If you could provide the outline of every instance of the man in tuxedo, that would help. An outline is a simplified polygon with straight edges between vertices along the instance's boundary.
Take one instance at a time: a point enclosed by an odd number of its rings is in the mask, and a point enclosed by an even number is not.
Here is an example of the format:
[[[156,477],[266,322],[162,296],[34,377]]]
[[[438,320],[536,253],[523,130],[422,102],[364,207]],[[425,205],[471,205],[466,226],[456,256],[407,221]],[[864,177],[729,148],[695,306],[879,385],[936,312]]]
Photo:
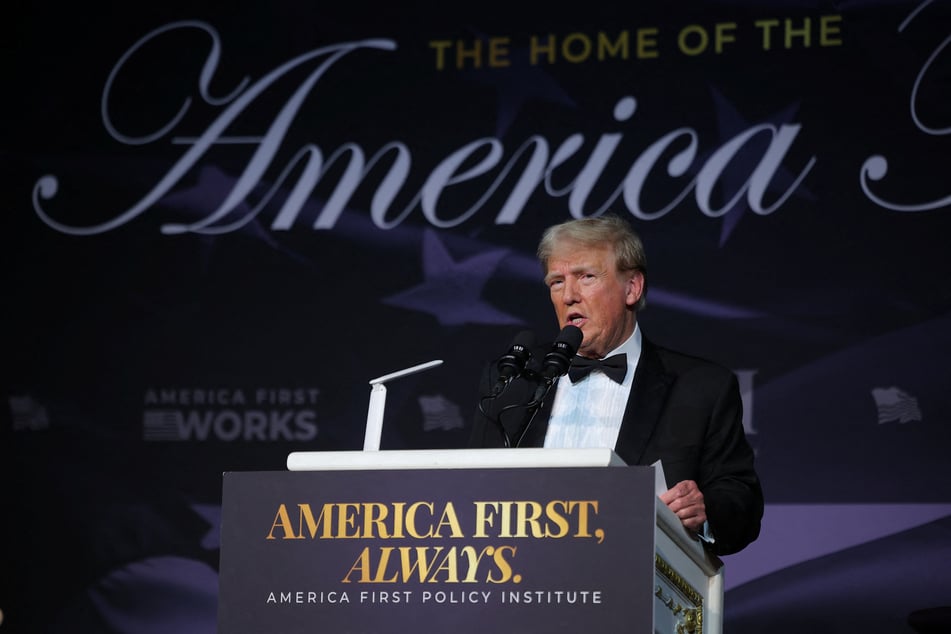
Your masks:
[[[540,362],[551,347],[534,349],[527,371],[510,382],[499,396],[484,398],[476,416],[470,445],[478,447],[516,446],[562,448],[610,447],[629,465],[648,465],[661,460],[669,489],[661,498],[689,530],[703,538],[717,555],[736,553],[758,537],[763,509],[763,496],[754,465],[754,454],[744,435],[739,387],[734,373],[711,362],[655,346],[641,331],[636,318],[647,297],[646,259],[642,242],[626,221],[612,215],[568,221],[547,229],[537,250],[560,328],[576,325],[583,337],[567,376],[558,379],[541,403],[532,404],[539,387]],[[483,376],[481,394],[490,395],[498,381],[499,369],[493,364]]]

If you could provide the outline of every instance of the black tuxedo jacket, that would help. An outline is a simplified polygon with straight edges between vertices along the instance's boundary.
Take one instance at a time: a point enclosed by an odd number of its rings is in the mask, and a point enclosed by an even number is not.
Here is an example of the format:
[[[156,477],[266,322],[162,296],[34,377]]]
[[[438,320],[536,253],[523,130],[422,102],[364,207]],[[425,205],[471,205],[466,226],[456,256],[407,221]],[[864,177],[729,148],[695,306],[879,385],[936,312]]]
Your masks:
[[[719,555],[731,554],[740,550],[758,537],[763,510],[763,494],[754,466],[754,455],[742,428],[742,405],[736,376],[725,368],[705,360],[661,348],[642,337],[642,350],[614,451],[629,465],[649,465],[661,459],[669,487],[683,480],[694,480],[703,494],[709,526],[714,537],[713,551]],[[484,399],[476,414],[470,444],[474,447],[502,447],[504,442],[495,421],[500,421],[513,440],[524,429],[521,447],[543,447],[556,385],[535,412],[525,407],[538,388],[536,382],[517,377],[496,399]],[[490,394],[498,375],[494,364],[483,373],[480,395]],[[540,347],[533,355],[533,361],[543,358],[549,347]]]

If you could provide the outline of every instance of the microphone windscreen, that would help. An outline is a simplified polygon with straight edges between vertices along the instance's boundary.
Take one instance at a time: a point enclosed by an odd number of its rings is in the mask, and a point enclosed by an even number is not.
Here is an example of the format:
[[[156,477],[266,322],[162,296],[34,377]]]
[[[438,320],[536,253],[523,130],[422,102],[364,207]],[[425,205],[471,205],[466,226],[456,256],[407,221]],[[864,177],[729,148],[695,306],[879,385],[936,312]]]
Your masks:
[[[535,335],[533,331],[525,330],[518,333],[514,339],[512,345],[513,348],[518,347],[526,349],[531,349],[535,343]]]
[[[583,340],[583,332],[574,325],[564,327],[555,340],[550,351],[545,358],[542,373],[543,377],[549,380],[567,373],[572,360]]]
[[[510,380],[522,374],[532,354],[531,349],[534,344],[535,337],[532,331],[522,331],[516,336],[509,349],[497,362],[499,374],[497,382],[492,393],[497,396],[503,391]]]
[[[563,328],[556,339],[556,344],[560,342],[566,345],[572,356],[576,353],[582,342],[583,338],[583,334],[579,327],[569,325]]]

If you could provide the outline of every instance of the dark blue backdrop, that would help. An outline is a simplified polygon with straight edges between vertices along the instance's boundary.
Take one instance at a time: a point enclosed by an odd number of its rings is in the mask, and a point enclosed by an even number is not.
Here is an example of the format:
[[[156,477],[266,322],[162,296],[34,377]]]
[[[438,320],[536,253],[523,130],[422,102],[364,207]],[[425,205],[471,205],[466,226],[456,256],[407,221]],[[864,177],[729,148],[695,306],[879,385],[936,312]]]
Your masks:
[[[798,618],[828,623],[828,631],[903,631],[910,611],[951,601],[948,359],[951,348],[948,236],[951,103],[951,13],[948,2],[776,2],[587,6],[570,12],[475,8],[454,14],[287,2],[237,7],[200,2],[113,7],[22,7],[6,27],[3,159],[4,398],[2,437],[5,513],[0,603],[10,630],[213,631],[221,471],[282,468],[289,451],[361,448],[371,378],[439,357],[445,365],[390,386],[383,448],[463,447],[481,368],[526,327],[548,337],[557,330],[532,253],[542,228],[569,218],[612,211],[630,218],[647,243],[651,287],[641,326],[656,342],[718,360],[743,378],[748,437],[756,449],[768,505],[762,539],[728,561],[726,627],[735,632],[802,631]]]

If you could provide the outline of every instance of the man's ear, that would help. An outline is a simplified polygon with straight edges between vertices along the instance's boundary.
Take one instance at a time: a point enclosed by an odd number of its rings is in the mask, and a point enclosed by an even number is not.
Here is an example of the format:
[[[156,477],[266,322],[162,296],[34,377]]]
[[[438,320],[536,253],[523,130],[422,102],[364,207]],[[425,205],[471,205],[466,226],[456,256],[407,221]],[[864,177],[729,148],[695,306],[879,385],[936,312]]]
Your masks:
[[[640,270],[634,270],[625,281],[627,291],[625,301],[628,306],[635,306],[642,296],[644,291],[644,275]]]

